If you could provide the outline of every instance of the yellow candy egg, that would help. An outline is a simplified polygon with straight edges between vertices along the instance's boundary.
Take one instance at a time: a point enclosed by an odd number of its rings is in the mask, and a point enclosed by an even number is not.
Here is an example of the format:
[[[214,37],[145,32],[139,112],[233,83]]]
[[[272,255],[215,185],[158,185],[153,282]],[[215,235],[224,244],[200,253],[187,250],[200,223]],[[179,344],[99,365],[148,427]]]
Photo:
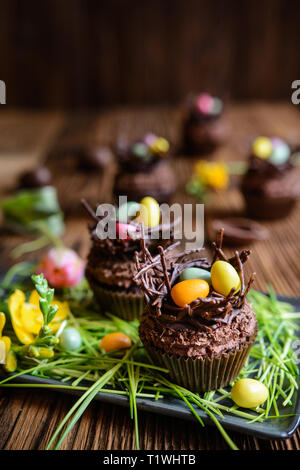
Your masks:
[[[199,298],[204,298],[208,296],[209,290],[209,284],[205,280],[195,279],[188,279],[190,280],[185,280],[176,284],[171,290],[171,296],[175,304],[179,306],[179,307],[183,307],[187,304],[189,304],[193,301]]]
[[[257,137],[253,143],[252,148],[254,154],[259,157],[264,159],[269,157],[272,151],[272,143],[270,139],[266,137]]]
[[[170,146],[168,141],[164,138],[162,137],[158,137],[150,147],[150,150],[155,153],[164,153],[168,152]]]
[[[158,202],[153,198],[149,196],[143,198],[140,202],[140,206],[139,221],[145,225],[146,226],[151,227],[155,227],[159,225],[160,221],[160,208]]]
[[[232,388],[231,393],[232,400],[239,406],[245,408],[255,408],[263,403],[267,400],[268,396],[268,390],[266,386],[261,382],[257,380],[249,378],[244,378],[237,381]]]
[[[236,293],[240,289],[241,285],[240,277],[239,277],[238,273],[232,265],[226,261],[218,260],[213,265],[211,269],[211,277],[212,285],[215,291],[225,296],[227,296],[234,287]]]

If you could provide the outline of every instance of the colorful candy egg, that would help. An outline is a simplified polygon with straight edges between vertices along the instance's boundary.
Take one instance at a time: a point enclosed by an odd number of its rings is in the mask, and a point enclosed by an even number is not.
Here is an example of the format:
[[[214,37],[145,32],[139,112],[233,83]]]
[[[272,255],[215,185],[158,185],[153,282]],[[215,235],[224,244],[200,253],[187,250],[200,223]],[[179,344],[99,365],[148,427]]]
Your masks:
[[[132,343],[130,337],[129,337],[125,334],[121,332],[115,332],[109,334],[102,338],[99,345],[102,350],[103,348],[106,352],[110,352],[115,350],[128,348],[130,347]]]
[[[267,400],[268,396],[268,390],[266,386],[261,382],[257,380],[249,378],[244,378],[237,381],[232,388],[231,393],[232,400],[239,406],[245,408],[255,408],[263,403]]]
[[[141,142],[138,142],[133,145],[132,150],[133,155],[134,155],[137,157],[145,159],[148,159],[150,156],[149,148],[145,144]]]
[[[197,106],[200,111],[204,114],[210,114],[213,108],[213,98],[210,94],[206,93],[203,93],[198,97],[197,102]]]
[[[126,203],[121,205],[117,210],[116,213],[116,217],[118,221],[122,223],[126,223],[131,219],[135,218],[140,209],[140,204],[136,202],[132,201]]]
[[[208,271],[204,269],[195,267],[192,267],[184,269],[180,275],[180,281],[182,281],[192,279],[197,279],[204,280],[210,284],[211,282],[211,273]]]
[[[155,134],[151,133],[147,133],[144,138],[144,140],[143,138],[145,144],[149,147],[151,147],[157,139],[157,136]]]
[[[270,139],[266,137],[257,137],[253,143],[252,148],[254,154],[259,157],[264,159],[269,157],[272,151],[272,143]]]
[[[209,290],[209,285],[206,281],[198,279],[189,279],[180,282],[173,286],[171,290],[171,296],[175,304],[180,307],[184,307],[186,305],[199,298],[204,298],[208,296]]]
[[[211,272],[211,277],[212,285],[215,291],[225,296],[229,294],[232,289],[235,289],[235,293],[239,290],[241,286],[241,282],[238,273],[234,267],[229,263],[225,261],[219,260],[212,265]]]
[[[213,105],[211,110],[211,114],[216,115],[220,114],[223,108],[223,105],[222,100],[221,100],[218,98],[213,98]]]
[[[69,351],[74,351],[80,348],[82,343],[81,335],[80,334],[78,330],[72,327],[68,327],[63,330],[63,331],[60,336],[60,344],[63,349]]]
[[[287,161],[291,154],[289,146],[281,139],[277,138],[271,138],[272,145],[273,149],[269,158],[272,163],[276,165],[280,165],[285,163]]]
[[[137,228],[135,225],[117,222],[116,225],[116,234],[119,239],[128,240],[130,240],[131,239],[130,234],[134,233],[137,229]]]
[[[170,146],[168,141],[165,138],[161,137],[157,137],[157,138],[150,147],[150,150],[154,153],[164,154],[168,152]]]
[[[142,199],[140,203],[140,211],[139,218],[140,222],[149,227],[155,227],[159,225],[160,221],[160,208],[158,202],[153,198],[149,196],[147,196]]]

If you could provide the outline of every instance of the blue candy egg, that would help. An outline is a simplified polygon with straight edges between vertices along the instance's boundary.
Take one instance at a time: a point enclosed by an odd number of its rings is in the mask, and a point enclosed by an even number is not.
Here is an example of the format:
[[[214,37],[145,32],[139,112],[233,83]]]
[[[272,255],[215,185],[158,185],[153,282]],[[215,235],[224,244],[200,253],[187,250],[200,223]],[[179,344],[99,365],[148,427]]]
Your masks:
[[[277,138],[273,138],[272,140],[271,138],[272,144],[272,151],[269,157],[270,162],[274,164],[275,165],[279,165],[283,164],[287,161],[290,156],[291,152],[289,146],[282,140]]]
[[[180,281],[188,280],[193,279],[197,279],[204,280],[210,284],[211,282],[211,276],[210,272],[204,269],[195,267],[192,267],[184,269],[180,275]]]
[[[78,330],[72,327],[68,327],[63,330],[63,331],[60,336],[60,345],[64,350],[69,351],[74,351],[80,348],[82,343],[82,339],[80,334]]]
[[[130,202],[123,204],[117,209],[116,213],[116,217],[118,221],[122,223],[126,223],[131,219],[135,218],[136,214],[139,212],[140,208],[140,203],[134,202],[135,201],[130,201]]]

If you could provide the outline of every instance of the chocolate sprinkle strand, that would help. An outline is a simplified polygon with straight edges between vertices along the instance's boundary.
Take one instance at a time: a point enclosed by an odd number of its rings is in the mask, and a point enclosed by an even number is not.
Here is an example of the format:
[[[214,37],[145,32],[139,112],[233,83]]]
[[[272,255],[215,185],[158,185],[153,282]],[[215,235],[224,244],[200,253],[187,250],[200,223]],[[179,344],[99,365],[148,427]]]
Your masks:
[[[244,276],[243,265],[240,259],[239,253],[237,250],[235,253],[236,262],[237,262],[238,271],[240,275],[241,283],[241,296],[243,297],[245,290],[245,285]]]
[[[99,222],[100,219],[98,217],[95,212],[86,200],[87,199],[82,198],[81,201],[81,202],[83,206],[89,214],[95,221]]]
[[[171,288],[170,284],[167,270],[165,257],[163,248],[160,246],[159,245],[158,250],[160,254],[161,262],[162,264],[164,277],[167,289],[169,293],[170,295],[171,293]]]

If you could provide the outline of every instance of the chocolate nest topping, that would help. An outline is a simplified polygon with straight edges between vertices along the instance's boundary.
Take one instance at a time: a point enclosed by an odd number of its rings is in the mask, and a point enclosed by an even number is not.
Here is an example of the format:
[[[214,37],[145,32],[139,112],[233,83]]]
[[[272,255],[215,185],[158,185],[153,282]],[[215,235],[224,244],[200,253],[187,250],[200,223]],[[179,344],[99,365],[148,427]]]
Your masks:
[[[153,258],[142,239],[141,243],[142,249],[140,254],[136,252],[135,257],[137,272],[134,279],[144,294],[150,314],[154,314],[163,322],[169,324],[188,324],[200,330],[209,330],[217,328],[223,324],[230,324],[245,302],[246,296],[254,280],[255,274],[254,272],[246,283],[243,265],[247,260],[250,254],[250,250],[235,251],[235,255],[231,258],[227,258],[222,249],[223,234],[224,230],[220,229],[217,241],[212,243],[214,254],[211,262],[206,258],[196,256],[204,249],[198,249],[176,254],[168,253],[180,243],[175,243],[166,249],[158,247],[159,254]],[[217,259],[228,262],[238,271],[241,281],[241,287],[238,293],[234,295],[234,289],[226,296],[218,293],[211,289],[208,297],[198,299],[183,307],[178,307],[171,298],[171,288],[177,281],[182,271],[189,267],[198,267],[209,270]]]
[[[170,240],[163,240],[161,235],[164,228],[167,228],[163,225],[159,225],[153,229],[144,228],[142,224],[137,225],[137,230],[130,240],[115,238],[117,239],[110,239],[109,237],[102,239],[99,238],[96,231],[98,223],[101,221],[102,217],[97,216],[95,212],[86,200],[82,198],[81,202],[83,206],[94,221],[94,223],[88,225],[88,227],[93,245],[97,247],[97,253],[106,259],[116,257],[120,260],[125,260],[132,259],[135,252],[141,248],[141,238],[143,241],[143,245],[147,246],[147,250],[152,253],[156,250],[159,243],[164,245],[165,248],[172,244],[174,240],[174,227],[177,222],[170,222]],[[154,229],[158,234],[157,239],[151,238],[151,231],[153,232]]]

